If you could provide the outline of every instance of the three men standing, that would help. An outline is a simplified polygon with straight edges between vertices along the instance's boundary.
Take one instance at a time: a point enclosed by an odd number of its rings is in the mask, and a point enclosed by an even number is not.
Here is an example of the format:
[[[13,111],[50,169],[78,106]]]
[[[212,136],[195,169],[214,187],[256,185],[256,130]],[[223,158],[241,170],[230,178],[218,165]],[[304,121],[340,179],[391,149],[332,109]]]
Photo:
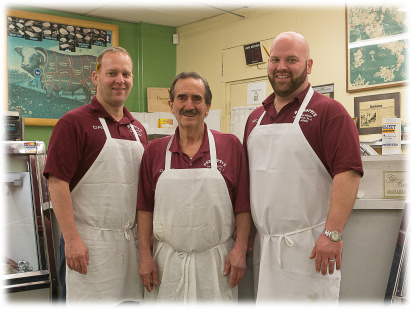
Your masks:
[[[48,162],[45,172],[49,177],[51,197],[66,243],[68,297],[87,300],[94,299],[138,300],[137,258],[131,247],[130,230],[133,226],[135,213],[131,206],[136,200],[137,176],[139,172],[138,216],[137,223],[140,252],[139,277],[146,288],[145,297],[163,301],[214,301],[237,300],[237,285],[244,274],[246,266],[246,253],[252,214],[257,231],[254,247],[255,292],[257,300],[338,300],[340,285],[340,272],[342,249],[342,234],[353,207],[360,178],[363,174],[357,130],[350,116],[340,103],[313,91],[307,78],[313,68],[308,44],[302,35],[288,31],[276,37],[272,44],[268,66],[268,77],[274,91],[250,116],[246,125],[243,146],[234,135],[209,130],[204,122],[211,105],[212,94],[206,80],[196,72],[180,73],[171,85],[169,105],[179,124],[174,135],[151,141],[142,157],[143,147],[147,142],[145,131],[136,121],[139,134],[123,104],[130,90],[131,60],[129,54],[113,52],[105,55],[94,77],[98,93],[89,106],[80,108],[63,117],[52,136]],[[97,141],[89,140],[87,131],[77,117],[96,122],[105,133]],[[58,155],[72,147],[62,142],[62,135],[75,146],[73,163],[58,167]],[[111,127],[107,122],[130,127],[130,136],[114,140]],[[150,245],[152,233],[155,238],[153,252]],[[101,278],[107,285],[95,285]],[[111,179],[111,185],[107,187],[105,179]],[[250,177],[250,206],[249,201],[249,173]],[[123,206],[115,209],[114,204]],[[90,148],[90,153],[82,151]]]

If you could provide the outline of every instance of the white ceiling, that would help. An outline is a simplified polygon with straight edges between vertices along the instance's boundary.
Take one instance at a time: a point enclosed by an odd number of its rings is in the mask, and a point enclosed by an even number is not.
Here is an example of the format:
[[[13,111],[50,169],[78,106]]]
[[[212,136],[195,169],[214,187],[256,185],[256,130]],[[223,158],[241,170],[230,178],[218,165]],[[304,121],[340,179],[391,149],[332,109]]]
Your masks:
[[[79,2],[75,1],[65,1],[66,4],[62,5],[57,0],[46,4],[41,1],[31,2],[30,6],[67,12],[81,15],[134,23],[143,22],[153,24],[176,27],[224,14],[230,14],[237,18],[244,18],[240,13],[236,13],[236,10],[250,6],[241,3],[243,1],[237,1],[238,4],[234,4],[229,1],[221,1],[217,3],[196,0],[180,2],[176,2],[175,0],[163,1],[154,0],[150,1],[133,1],[129,0],[109,1],[105,0],[97,1],[84,0]]]

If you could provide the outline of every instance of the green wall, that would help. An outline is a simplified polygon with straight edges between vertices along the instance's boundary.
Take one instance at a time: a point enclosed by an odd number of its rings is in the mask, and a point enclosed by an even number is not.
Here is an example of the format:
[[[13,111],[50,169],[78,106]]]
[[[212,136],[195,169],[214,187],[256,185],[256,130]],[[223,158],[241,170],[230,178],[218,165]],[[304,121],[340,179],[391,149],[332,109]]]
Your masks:
[[[134,66],[133,70],[134,78],[134,85],[128,99],[125,104],[128,109],[133,112],[147,112],[147,87],[169,87],[176,74],[176,47],[172,42],[172,35],[177,32],[175,27],[162,26],[145,23],[137,23],[137,24],[106,19],[90,17],[58,11],[53,10],[41,9],[31,7],[9,6],[9,8],[24,11],[57,16],[91,21],[117,25],[119,28],[119,45],[125,48],[130,54],[133,60]],[[43,141],[48,144],[53,127],[25,126],[25,140],[38,140]]]
[[[173,33],[176,33],[176,28],[149,24],[145,23],[139,23],[138,26],[140,40],[138,41],[140,58],[139,59],[140,68],[139,66],[138,76],[135,76],[135,86],[139,91],[139,102],[144,102],[137,111],[140,112],[147,112],[147,87],[165,87],[169,88],[176,73],[176,45],[173,45],[172,40]]]

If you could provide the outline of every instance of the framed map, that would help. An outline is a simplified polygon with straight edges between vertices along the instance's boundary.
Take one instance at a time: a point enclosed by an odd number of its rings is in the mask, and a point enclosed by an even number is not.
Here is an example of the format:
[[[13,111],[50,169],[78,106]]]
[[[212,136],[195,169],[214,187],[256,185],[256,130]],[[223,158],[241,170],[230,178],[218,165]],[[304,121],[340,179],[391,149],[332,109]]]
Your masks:
[[[101,51],[110,46],[117,46],[119,41],[117,25],[106,24],[15,10],[10,9],[6,11],[7,17],[7,52],[8,110],[15,111],[20,107],[21,115],[27,125],[53,126],[61,116],[70,110],[90,102],[91,97],[97,92],[92,79],[92,74],[96,66],[96,59]]]
[[[346,9],[346,58],[347,76],[346,91],[350,92],[402,85],[407,82],[407,65],[408,31],[406,27],[407,22],[406,13],[399,7],[381,5],[383,6],[348,6]]]

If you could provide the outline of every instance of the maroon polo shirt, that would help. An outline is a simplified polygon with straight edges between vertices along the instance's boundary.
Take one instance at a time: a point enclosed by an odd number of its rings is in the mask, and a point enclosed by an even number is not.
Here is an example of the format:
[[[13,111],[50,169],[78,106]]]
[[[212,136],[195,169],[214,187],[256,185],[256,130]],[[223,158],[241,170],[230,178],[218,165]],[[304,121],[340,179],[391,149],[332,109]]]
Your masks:
[[[134,118],[125,106],[123,111],[124,117],[118,122],[111,117],[97,100],[94,96],[90,103],[77,108],[65,114],[57,123],[53,129],[49,144],[47,156],[47,160],[44,172],[45,177],[51,174],[64,181],[69,183],[70,191],[74,188],[92,165],[102,149],[106,141],[106,136],[103,128],[98,118],[105,118],[109,130],[112,138],[130,140],[136,140],[131,127],[132,123],[143,146],[146,147],[148,142],[146,131],[141,123]]]
[[[215,140],[216,148],[218,170],[220,171],[226,183],[235,213],[246,212],[250,212],[248,167],[245,153],[240,141],[235,135],[222,133],[217,131],[211,130]],[[165,168],[165,157],[167,145],[170,140],[171,136],[153,140],[149,144],[143,156],[140,169],[138,197],[137,202],[137,209],[147,211],[153,212],[154,208],[154,198],[157,182],[161,174]],[[179,128],[176,129],[175,136],[170,148],[172,153],[171,160],[171,169],[178,169],[203,168],[210,168],[211,164],[210,161],[209,142],[206,123],[205,126],[205,132],[201,146],[195,156],[191,160],[182,150],[179,144]]]
[[[314,91],[313,96],[305,110],[299,122],[302,131],[312,148],[331,176],[350,170],[358,170],[363,176],[363,170],[360,149],[359,136],[355,123],[346,110],[339,102]],[[266,111],[260,125],[264,125],[276,123],[292,123],[309,89],[309,85],[305,90],[298,95],[295,99],[280,110],[279,114],[276,113],[274,106],[275,92],[263,101],[262,106],[254,110],[250,115],[246,123],[243,144],[247,153],[247,140],[251,132],[256,125],[258,120],[264,111]]]

